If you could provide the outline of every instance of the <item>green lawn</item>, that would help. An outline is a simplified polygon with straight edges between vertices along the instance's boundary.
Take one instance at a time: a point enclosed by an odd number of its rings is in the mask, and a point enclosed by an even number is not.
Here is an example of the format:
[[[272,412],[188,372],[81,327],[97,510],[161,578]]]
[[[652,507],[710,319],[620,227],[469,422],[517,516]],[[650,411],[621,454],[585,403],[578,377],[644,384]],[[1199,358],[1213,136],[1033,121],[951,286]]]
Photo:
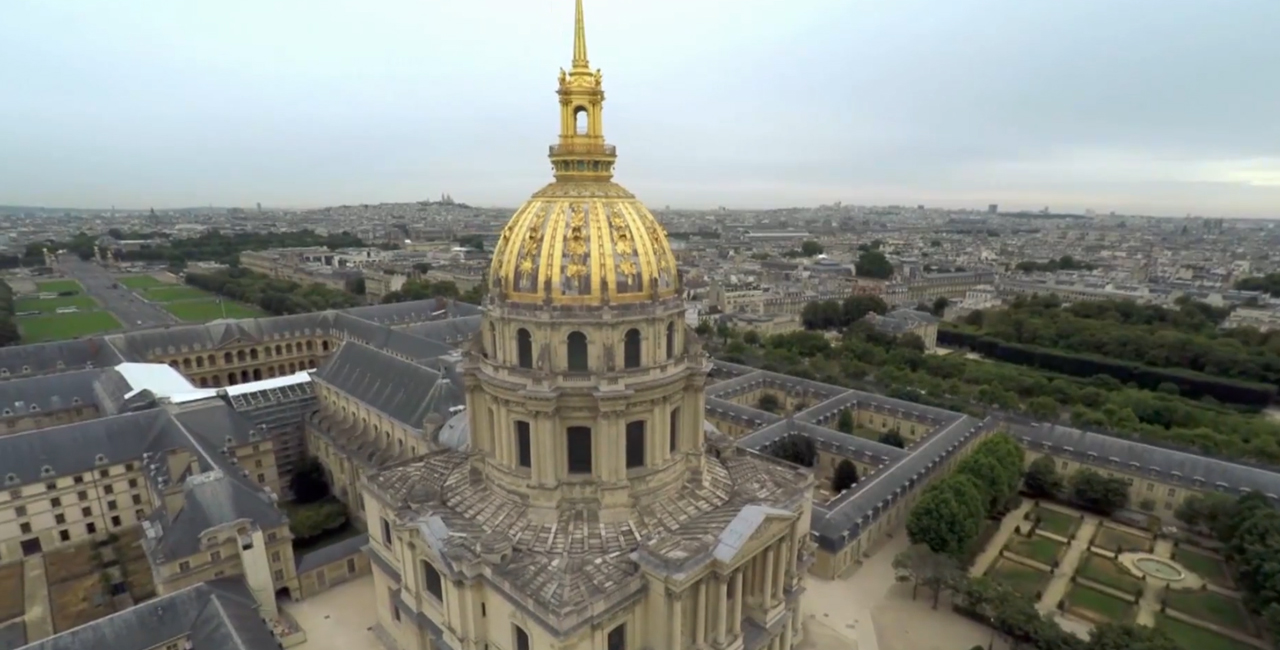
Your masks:
[[[1037,597],[1038,594],[1042,593],[1049,580],[1050,576],[1044,572],[1014,561],[1000,558],[987,571],[986,576],[998,582],[1005,584],[1018,593],[1029,598]]]
[[[1221,586],[1230,588],[1232,584],[1226,565],[1220,558],[1185,546],[1179,546],[1174,553],[1174,560],[1180,564],[1188,571],[1196,574],[1207,581]]]
[[[225,305],[225,318],[254,318],[267,315],[257,308],[231,301],[226,301],[222,306],[214,299],[189,301],[174,302],[163,305],[164,309],[183,321],[194,322],[206,322],[223,318],[223,308]]]
[[[1058,541],[1034,534],[1030,539],[1019,536],[1011,537],[1006,547],[1011,552],[1046,565],[1052,566],[1059,557],[1064,545]]]
[[[57,314],[16,318],[16,322],[22,335],[22,343],[67,340],[121,328],[120,322],[107,311],[92,311],[70,314]]]
[[[1228,638],[1209,630],[1160,614],[1156,618],[1156,627],[1165,631],[1185,650],[1257,650],[1253,646]]]
[[[1154,543],[1150,538],[1104,525],[1099,528],[1098,532],[1092,543],[1095,546],[1109,551],[1130,552],[1138,551],[1143,552],[1150,552]]]
[[[15,308],[16,312],[37,311],[52,313],[62,307],[77,307],[83,310],[98,308],[97,303],[89,296],[82,294],[45,299],[37,298],[22,298],[15,301]]]
[[[48,281],[42,281],[36,283],[38,291],[58,293],[68,291],[80,292],[82,289],[81,285],[75,280],[52,280]]]
[[[1045,507],[1037,507],[1034,511],[1035,516],[1039,518],[1038,529],[1070,539],[1081,521],[1080,517]]]
[[[145,297],[149,300],[157,302],[172,302],[176,301],[209,298],[211,294],[196,288],[184,286],[166,286],[162,287],[154,287],[146,290]]]
[[[153,276],[147,275],[142,275],[138,276],[128,276],[117,278],[118,283],[130,289],[146,289],[154,287],[167,286]]]
[[[1078,584],[1072,587],[1067,597],[1070,607],[1085,610],[1105,619],[1117,622],[1128,622],[1131,617],[1133,605],[1114,596],[1082,585]]]
[[[1115,562],[1109,559],[1090,553],[1085,553],[1077,570],[1077,575],[1094,581],[1109,587],[1128,593],[1135,593],[1142,589],[1143,582],[1129,573]]]
[[[1198,619],[1227,628],[1247,633],[1252,633],[1252,626],[1241,602],[1233,598],[1206,590],[1196,591],[1169,591],[1166,596],[1167,607]]]

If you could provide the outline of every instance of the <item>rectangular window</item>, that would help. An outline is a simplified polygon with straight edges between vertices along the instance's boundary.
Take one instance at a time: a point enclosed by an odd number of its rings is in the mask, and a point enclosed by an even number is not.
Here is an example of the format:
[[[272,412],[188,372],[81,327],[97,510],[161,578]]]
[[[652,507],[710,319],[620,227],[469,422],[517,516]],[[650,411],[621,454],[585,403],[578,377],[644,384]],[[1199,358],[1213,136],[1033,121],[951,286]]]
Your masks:
[[[129,479],[128,484],[130,489],[136,489],[138,486],[138,480],[134,478],[130,478],[132,479]]]
[[[513,625],[515,640],[515,650],[531,650],[531,646],[530,639],[526,631],[517,625]]]
[[[278,551],[272,553],[271,558],[271,562],[275,563],[279,563],[281,560],[281,553]]]
[[[20,525],[20,533],[24,535],[29,534],[32,532],[31,524],[23,521]]]
[[[140,494],[131,494],[132,501],[134,505],[142,505],[142,499]]]
[[[383,517],[381,520],[381,527],[382,541],[384,545],[390,548],[392,544],[392,535],[390,523]]]
[[[106,503],[108,511],[114,511],[118,509],[117,502],[114,500],[108,500]]]
[[[77,499],[82,502],[88,500],[88,495],[87,491],[81,491],[77,493]]]
[[[210,554],[210,562],[216,562],[220,561],[222,557],[220,551],[212,551]]]
[[[357,569],[356,560],[353,558],[347,558],[346,563],[347,573],[350,575],[355,573]]]
[[[443,587],[442,578],[439,572],[427,561],[421,561],[424,583],[424,589],[439,601],[443,603]]]
[[[1176,493],[1176,489],[1174,488],[1168,488],[1167,492],[1167,496],[1170,497],[1174,497]]]
[[[102,478],[108,478],[110,475],[110,470],[108,469],[103,469],[99,470],[99,477]]]
[[[627,468],[643,467],[645,463],[645,421],[640,420],[627,423],[626,427],[625,454],[625,464]]]
[[[530,423],[526,421],[518,420],[515,423],[517,443],[518,461],[519,467],[531,468],[531,440]]]
[[[134,464],[131,462],[124,464],[124,468],[126,472],[130,472],[134,471]]]
[[[273,572],[273,578],[275,582],[282,582],[284,579],[284,573],[282,569],[278,569]]]
[[[190,570],[190,562],[185,560],[179,562],[178,568],[180,572],[185,572]]]
[[[626,633],[625,624],[621,624],[614,628],[608,633],[606,643],[606,650],[626,650]]]
[[[670,416],[670,430],[669,451],[674,453],[678,445],[679,426],[680,414],[680,408],[676,408],[671,411]]]
[[[109,495],[114,494],[114,485],[106,485],[103,489],[103,493]]]
[[[69,531],[65,529],[59,531],[59,539],[63,542],[67,542],[71,539]]]
[[[277,533],[273,531],[267,534],[267,542],[275,542],[277,538]]]
[[[27,510],[26,506],[17,506],[15,509],[15,516],[19,518],[26,517],[27,515]]]
[[[73,483],[76,484],[83,484],[84,480],[84,479],[83,475],[77,475],[73,477]]]
[[[92,511],[90,507],[81,507],[82,517],[92,517]]]
[[[87,534],[96,534],[97,531],[95,522],[89,522],[85,524]]]
[[[265,478],[265,474],[261,473],[257,473],[257,482],[261,484],[265,484],[266,482]]]
[[[111,526],[117,528],[122,525],[122,521],[119,515],[113,515],[110,520]]]
[[[45,485],[45,489],[48,491],[53,491],[57,489],[57,485],[56,482],[47,482]]]
[[[64,524],[66,520],[65,519],[65,515],[62,513],[56,513],[55,516],[55,524],[60,525]]]
[[[592,472],[592,430],[588,427],[569,427],[566,432],[567,456],[569,473],[579,473],[588,474]]]
[[[145,512],[141,509],[137,509],[135,512],[136,520],[141,521],[145,519]]]
[[[62,501],[60,497],[53,497],[50,502],[52,508],[62,508]]]

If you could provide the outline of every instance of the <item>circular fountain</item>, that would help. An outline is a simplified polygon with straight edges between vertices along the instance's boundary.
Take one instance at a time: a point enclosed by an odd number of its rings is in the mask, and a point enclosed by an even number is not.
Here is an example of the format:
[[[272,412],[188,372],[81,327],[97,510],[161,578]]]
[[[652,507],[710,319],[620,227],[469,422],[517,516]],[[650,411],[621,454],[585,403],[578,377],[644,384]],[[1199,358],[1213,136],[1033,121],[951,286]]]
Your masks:
[[[1144,556],[1133,559],[1133,564],[1138,570],[1154,578],[1168,582],[1177,582],[1185,579],[1188,575],[1179,566],[1168,560],[1154,556]]]

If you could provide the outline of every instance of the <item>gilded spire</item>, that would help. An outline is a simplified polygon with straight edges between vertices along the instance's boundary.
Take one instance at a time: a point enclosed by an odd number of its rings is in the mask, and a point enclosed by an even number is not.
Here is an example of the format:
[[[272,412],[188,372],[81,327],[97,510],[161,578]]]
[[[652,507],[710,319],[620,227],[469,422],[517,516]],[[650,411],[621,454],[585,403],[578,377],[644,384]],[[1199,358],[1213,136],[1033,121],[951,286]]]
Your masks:
[[[574,47],[572,65],[574,69],[589,69],[585,31],[583,4],[582,0],[576,0],[574,42]]]

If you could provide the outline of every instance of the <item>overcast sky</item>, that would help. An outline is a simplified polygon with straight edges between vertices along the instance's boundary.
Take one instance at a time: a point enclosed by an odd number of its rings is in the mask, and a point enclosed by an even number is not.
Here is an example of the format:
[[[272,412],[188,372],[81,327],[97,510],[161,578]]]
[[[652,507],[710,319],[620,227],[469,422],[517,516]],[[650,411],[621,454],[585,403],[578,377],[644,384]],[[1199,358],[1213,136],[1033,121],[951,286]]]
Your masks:
[[[590,59],[605,74],[605,135],[619,149],[618,180],[655,207],[779,207],[830,202],[1022,208],[1280,217],[1280,0],[585,0]],[[305,206],[420,200],[449,192],[459,201],[514,206],[551,178],[545,150],[557,134],[556,73],[571,57],[573,0],[2,0],[0,49],[0,204],[93,207],[223,205]]]

